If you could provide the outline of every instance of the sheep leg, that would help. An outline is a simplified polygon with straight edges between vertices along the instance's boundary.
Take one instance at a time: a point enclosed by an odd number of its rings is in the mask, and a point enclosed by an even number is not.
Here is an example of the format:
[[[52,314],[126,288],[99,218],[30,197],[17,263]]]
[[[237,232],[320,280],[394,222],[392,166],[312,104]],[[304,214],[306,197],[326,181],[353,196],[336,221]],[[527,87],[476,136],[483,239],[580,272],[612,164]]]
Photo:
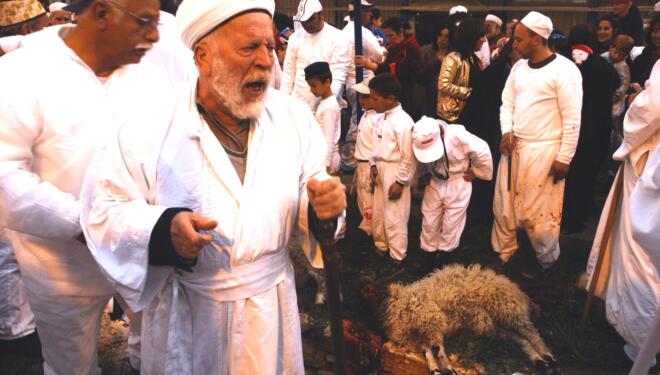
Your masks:
[[[435,356],[433,352],[432,347],[429,347],[424,349],[424,353],[429,367],[429,374],[434,375],[440,374],[440,368],[436,360]]]
[[[521,335],[515,332],[510,331],[502,328],[498,328],[495,333],[502,338],[506,339],[511,340],[519,344],[522,350],[533,363],[542,360],[541,356],[535,349],[531,342]]]
[[[535,349],[541,356],[544,364],[540,364],[545,368],[548,368],[548,373],[556,373],[560,372],[556,359],[554,357],[543,341],[538,331],[529,320],[520,325],[517,330],[520,335],[530,342]]]
[[[438,336],[432,346],[437,346],[439,349],[438,355],[440,362],[440,368],[442,369],[440,372],[441,375],[449,375],[456,374],[455,370],[453,369],[450,361],[446,353],[444,345],[444,340],[443,336]]]

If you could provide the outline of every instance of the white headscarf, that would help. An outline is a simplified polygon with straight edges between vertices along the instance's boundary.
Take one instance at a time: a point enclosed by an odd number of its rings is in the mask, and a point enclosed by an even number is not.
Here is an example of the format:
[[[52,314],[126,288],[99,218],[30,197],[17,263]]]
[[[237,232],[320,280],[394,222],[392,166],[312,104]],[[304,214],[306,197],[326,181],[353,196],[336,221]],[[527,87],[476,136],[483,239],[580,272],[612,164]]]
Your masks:
[[[195,44],[203,37],[219,25],[236,15],[251,10],[263,10],[267,12],[272,16],[274,14],[275,4],[273,0],[184,0],[178,9],[176,16],[177,25],[183,41],[191,50]]]

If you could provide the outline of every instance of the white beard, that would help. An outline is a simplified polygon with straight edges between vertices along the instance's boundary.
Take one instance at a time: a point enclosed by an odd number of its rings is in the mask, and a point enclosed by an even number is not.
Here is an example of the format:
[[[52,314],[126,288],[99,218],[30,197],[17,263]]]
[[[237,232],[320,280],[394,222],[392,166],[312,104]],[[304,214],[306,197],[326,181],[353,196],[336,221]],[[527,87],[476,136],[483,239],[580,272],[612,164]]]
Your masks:
[[[268,82],[270,82],[270,72],[264,71],[251,73],[243,80],[226,67],[222,59],[216,59],[213,65],[212,77],[213,75],[212,86],[213,90],[219,100],[233,116],[239,119],[255,119],[259,117],[265,108],[264,100],[268,90]],[[266,84],[262,95],[256,100],[247,100],[242,97],[241,89],[245,83],[257,80],[263,80]]]

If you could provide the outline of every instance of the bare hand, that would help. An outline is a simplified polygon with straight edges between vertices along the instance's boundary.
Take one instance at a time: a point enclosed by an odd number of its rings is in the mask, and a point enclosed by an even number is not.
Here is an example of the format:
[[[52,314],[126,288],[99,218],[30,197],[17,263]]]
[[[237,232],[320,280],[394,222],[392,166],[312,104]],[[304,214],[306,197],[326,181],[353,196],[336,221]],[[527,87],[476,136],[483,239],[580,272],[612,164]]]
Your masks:
[[[500,144],[500,151],[502,155],[508,155],[512,153],[513,149],[514,148],[517,141],[516,137],[514,136],[512,132],[506,132],[502,137]]]
[[[643,91],[643,89],[638,83],[634,83],[630,86],[633,92],[628,96],[628,105],[629,105],[633,102],[637,95]]]
[[[569,171],[569,165],[560,162],[555,160],[552,165],[550,170],[548,174],[548,176],[553,176],[553,183],[556,183],[566,177]]]
[[[199,233],[200,230],[211,230],[217,226],[217,222],[192,212],[183,211],[176,214],[173,219],[170,226],[171,238],[173,244],[176,252],[185,259],[192,260],[198,257],[203,247],[211,242],[212,238],[210,234],[203,233]]]
[[[374,165],[372,165],[370,171],[370,175],[371,181],[374,185],[378,185],[378,171],[376,166]]]
[[[368,58],[360,55],[356,55],[354,59],[354,60],[356,67],[367,67],[370,61]]]
[[[319,220],[335,219],[340,216],[346,208],[346,201],[345,188],[338,177],[332,177],[323,181],[319,181],[315,179],[311,179],[307,185],[307,191],[310,202]]]
[[[388,199],[391,200],[397,200],[401,197],[403,190],[403,186],[396,182],[395,182],[389,187],[388,192]]]
[[[472,167],[465,171],[463,175],[463,179],[468,182],[469,182],[473,181],[476,177],[476,176]]]

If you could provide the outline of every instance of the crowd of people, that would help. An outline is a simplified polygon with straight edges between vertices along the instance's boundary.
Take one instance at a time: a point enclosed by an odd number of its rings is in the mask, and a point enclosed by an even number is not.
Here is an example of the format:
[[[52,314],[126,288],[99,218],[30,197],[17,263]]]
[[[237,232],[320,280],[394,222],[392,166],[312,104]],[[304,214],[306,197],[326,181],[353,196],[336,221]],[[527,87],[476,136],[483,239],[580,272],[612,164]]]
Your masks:
[[[45,374],[99,374],[96,347],[101,315],[112,298],[130,319],[129,354],[131,366],[145,374],[232,373],[304,373],[294,278],[285,248],[294,229],[312,266],[322,268],[318,220],[337,220],[337,239],[345,232],[346,189],[337,176],[354,172],[353,185],[361,218],[359,229],[373,239],[374,252],[383,258],[382,275],[392,276],[410,262],[408,225],[413,187],[423,187],[421,242],[423,272],[451,263],[468,220],[490,226],[495,271],[505,272],[519,247],[517,231],[526,231],[540,268],[527,276],[540,279],[557,271],[560,235],[581,232],[594,210],[596,179],[609,171],[617,176],[601,216],[587,270],[588,282],[605,301],[608,320],[626,341],[625,352],[634,360],[648,333],[660,304],[659,222],[652,211],[659,201],[660,81],[660,4],[646,26],[632,0],[612,0],[613,11],[593,24],[577,24],[564,35],[547,16],[533,10],[520,19],[505,20],[494,14],[478,17],[459,4],[438,20],[430,45],[419,46],[412,23],[397,17],[385,19],[371,1],[360,0],[359,15],[351,3],[344,28],[327,23],[320,0],[302,0],[293,18],[275,11],[274,0],[200,0],[170,1],[87,0],[47,4],[34,0],[1,0],[0,5],[0,242],[0,340],[37,349],[43,357]],[[608,272],[596,272],[605,253]],[[361,24],[361,42],[355,39],[356,25]]]

